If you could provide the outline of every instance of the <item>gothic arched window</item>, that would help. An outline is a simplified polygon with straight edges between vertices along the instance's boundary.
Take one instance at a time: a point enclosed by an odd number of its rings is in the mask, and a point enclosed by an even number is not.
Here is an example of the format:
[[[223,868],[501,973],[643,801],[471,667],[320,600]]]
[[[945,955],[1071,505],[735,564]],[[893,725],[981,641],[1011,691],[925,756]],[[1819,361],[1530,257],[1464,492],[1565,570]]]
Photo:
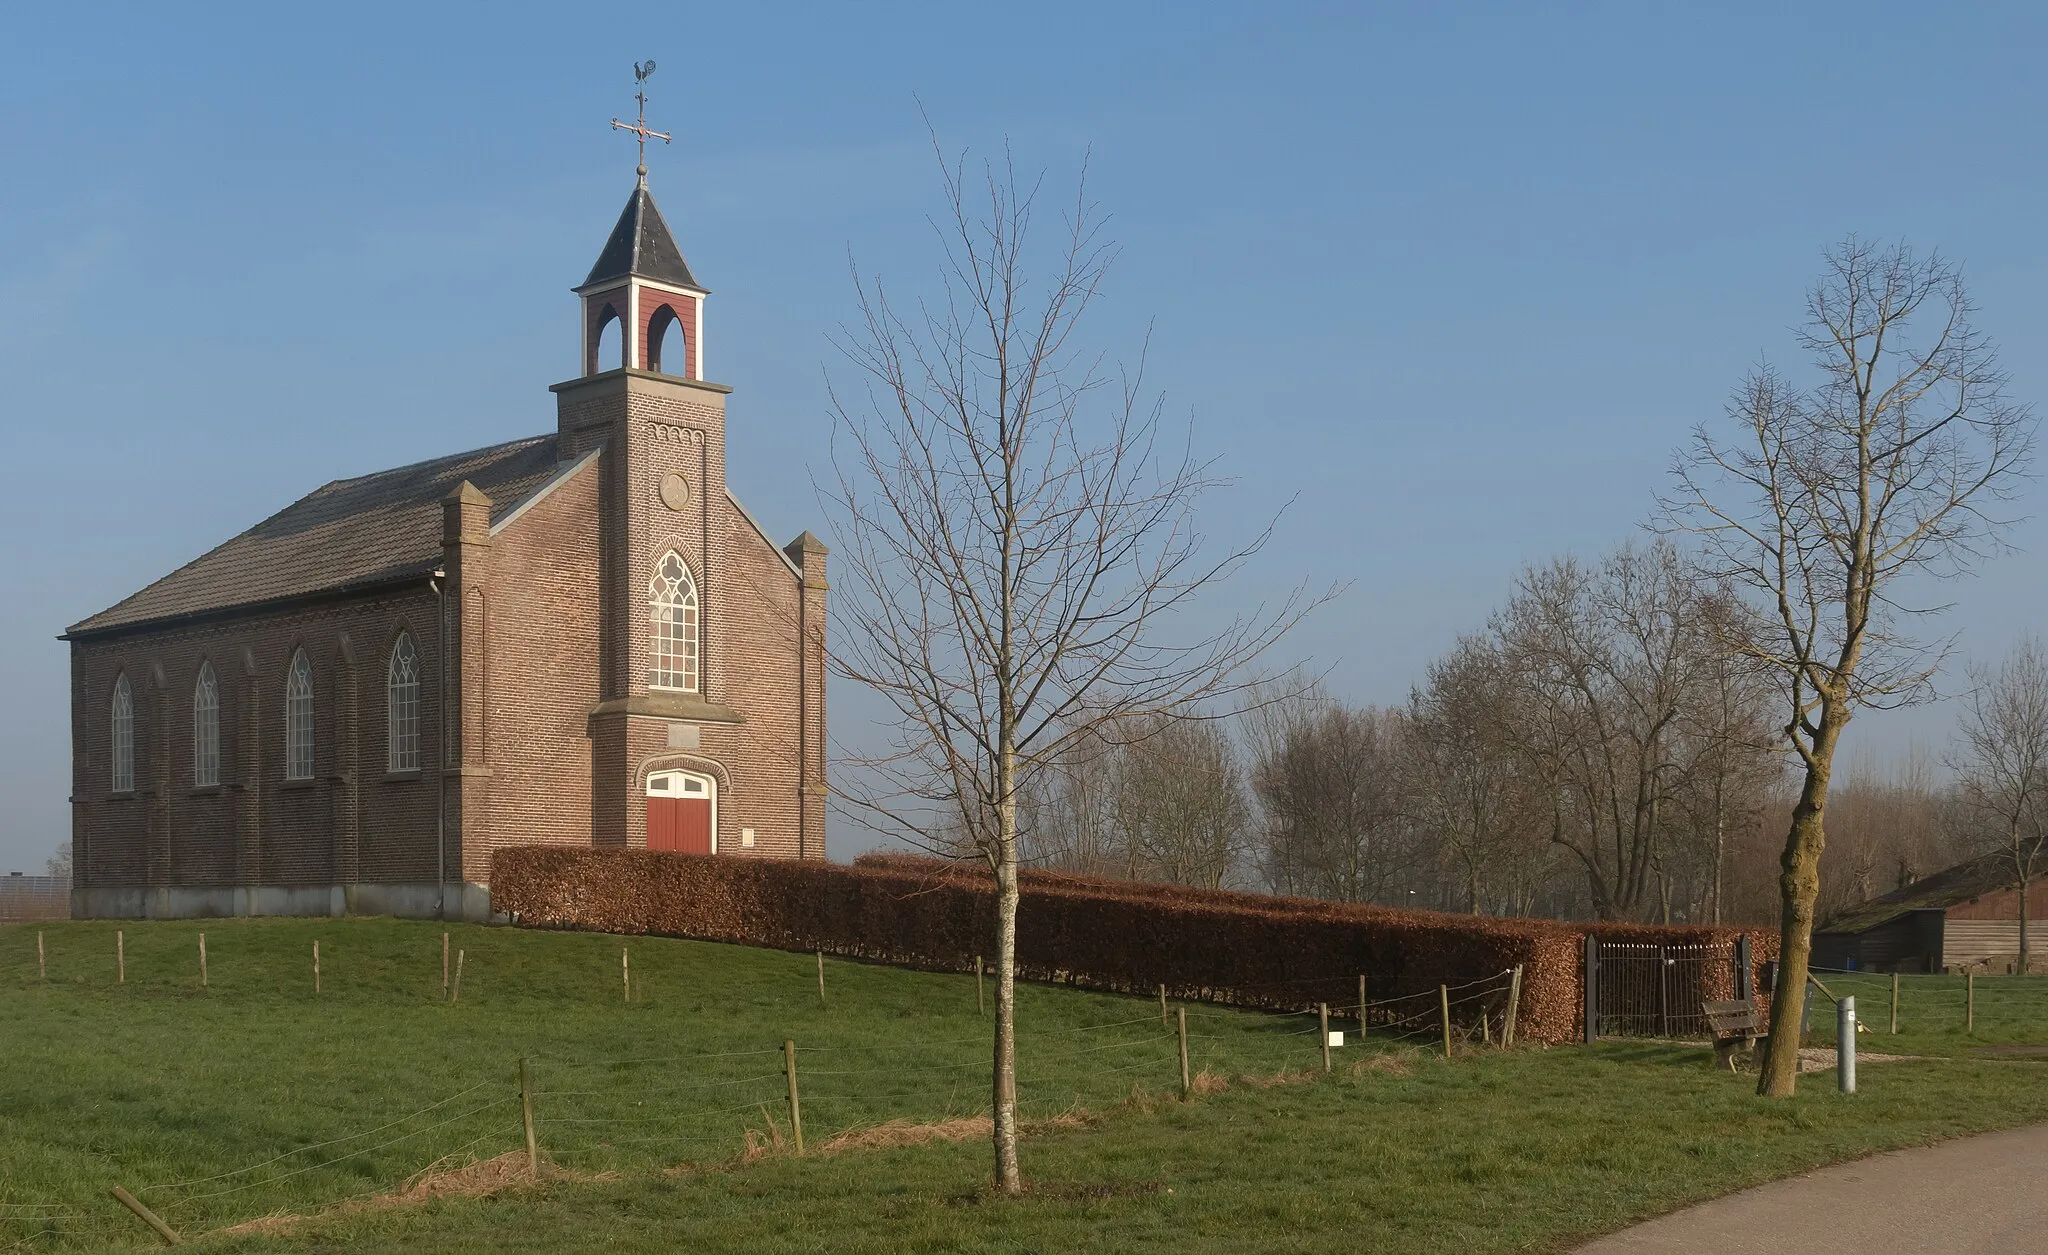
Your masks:
[[[697,691],[699,686],[699,598],[688,568],[678,554],[671,550],[661,561],[649,587],[653,629],[649,686],[659,689]]]
[[[217,786],[219,782],[219,709],[217,680],[210,664],[203,662],[196,680],[193,697],[193,774],[195,787]]]
[[[312,672],[309,660],[302,649],[294,653],[289,670],[285,702],[286,729],[285,776],[286,780],[311,780],[314,773],[314,701]]]
[[[412,772],[420,769],[419,723],[420,675],[418,656],[409,634],[401,633],[391,652],[387,675],[387,769],[392,772]]]
[[[111,703],[110,789],[114,792],[132,792],[134,788],[134,715],[132,689],[128,678],[122,672],[115,682]]]

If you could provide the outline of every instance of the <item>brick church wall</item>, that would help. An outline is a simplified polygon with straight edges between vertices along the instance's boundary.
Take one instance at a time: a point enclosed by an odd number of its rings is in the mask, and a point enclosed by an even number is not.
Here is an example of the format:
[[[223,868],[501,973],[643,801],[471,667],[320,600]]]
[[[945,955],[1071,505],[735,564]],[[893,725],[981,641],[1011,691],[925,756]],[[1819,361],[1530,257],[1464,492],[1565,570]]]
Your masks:
[[[77,889],[250,885],[294,886],[354,882],[433,880],[434,850],[417,836],[434,828],[433,772],[387,773],[386,677],[390,653],[401,630],[410,632],[421,664],[421,760],[438,762],[435,599],[423,582],[407,589],[259,614],[76,641],[72,645],[74,853]],[[311,781],[286,781],[284,692],[293,653],[301,647],[308,655],[314,678],[314,773]],[[202,662],[214,669],[219,700],[219,785],[194,785],[193,694]],[[126,672],[134,693],[135,791],[111,794],[111,699],[116,676]]]
[[[491,542],[486,576],[492,608],[487,630],[483,762],[490,772],[482,832],[467,834],[462,857],[465,878],[479,883],[487,879],[491,856],[499,845],[589,844],[592,837],[592,748],[586,728],[589,711],[598,699],[598,465],[586,466],[511,522]]]

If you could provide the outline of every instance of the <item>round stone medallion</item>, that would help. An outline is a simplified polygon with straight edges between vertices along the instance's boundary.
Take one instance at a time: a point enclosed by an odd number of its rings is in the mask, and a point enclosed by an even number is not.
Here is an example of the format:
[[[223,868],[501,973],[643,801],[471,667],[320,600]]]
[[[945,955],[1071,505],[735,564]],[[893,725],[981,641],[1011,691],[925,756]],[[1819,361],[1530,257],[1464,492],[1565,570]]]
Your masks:
[[[659,485],[659,496],[664,505],[671,510],[680,512],[688,506],[690,499],[690,482],[680,473],[672,472],[663,477]]]

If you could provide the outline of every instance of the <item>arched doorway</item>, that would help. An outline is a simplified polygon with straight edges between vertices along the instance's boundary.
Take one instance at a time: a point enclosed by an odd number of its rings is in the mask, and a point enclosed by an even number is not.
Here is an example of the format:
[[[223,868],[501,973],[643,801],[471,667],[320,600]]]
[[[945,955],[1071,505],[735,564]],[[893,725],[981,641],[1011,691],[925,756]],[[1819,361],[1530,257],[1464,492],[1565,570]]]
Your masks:
[[[714,854],[717,848],[716,781],[710,776],[684,771],[664,771],[651,774],[647,782],[647,849]]]

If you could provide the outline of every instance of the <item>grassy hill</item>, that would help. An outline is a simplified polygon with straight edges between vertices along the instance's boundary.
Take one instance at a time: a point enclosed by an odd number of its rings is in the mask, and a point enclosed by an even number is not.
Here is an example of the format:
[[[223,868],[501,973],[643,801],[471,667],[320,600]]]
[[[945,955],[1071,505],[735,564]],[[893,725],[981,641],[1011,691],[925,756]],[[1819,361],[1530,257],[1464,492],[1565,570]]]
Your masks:
[[[1193,1007],[1193,1064],[1230,1084],[1181,1105],[1174,1045],[1151,1002],[1036,986],[1021,990],[1021,1099],[1034,1125],[1023,1159],[1035,1191],[1020,1201],[989,1197],[985,1140],[988,1019],[976,1012],[974,979],[829,961],[821,1006],[814,957],[658,939],[458,927],[448,931],[465,956],[460,1002],[441,1002],[440,926],[377,920],[126,924],[127,983],[116,984],[113,924],[43,925],[49,978],[37,979],[34,924],[0,929],[0,1250],[154,1249],[156,1240],[105,1193],[122,1183],[210,1249],[488,1251],[1310,1250],[1497,1251],[1540,1249],[1699,1197],[1870,1150],[2048,1117],[2048,1089],[2033,1058],[1975,1058],[1947,1018],[1947,985],[1913,985],[1902,1038],[1864,1043],[1958,1056],[1867,1067],[1861,1095],[1842,1099],[1822,1073],[1786,1104],[1754,1099],[1749,1080],[1710,1072],[1698,1047],[1641,1043],[1474,1054],[1447,1064],[1423,1050],[1379,1042],[1338,1052],[1338,1074],[1321,1077],[1310,1021]],[[516,1072],[528,1057],[546,1182],[391,1206],[391,1195],[425,1168],[490,1160],[522,1146]],[[1982,1040],[2048,1040],[2048,981],[1979,981]],[[808,1155],[788,1154],[782,1039],[796,1040]],[[276,1212],[319,1213],[311,1222],[219,1231]],[[903,1122],[966,1139],[906,1146]],[[630,944],[636,1000],[622,1001],[619,957]],[[210,984],[200,988],[196,935],[207,933]],[[312,992],[311,944],[321,941],[322,992]],[[1872,990],[1856,990],[1881,1030]],[[769,1153],[742,1158],[749,1136]]]

